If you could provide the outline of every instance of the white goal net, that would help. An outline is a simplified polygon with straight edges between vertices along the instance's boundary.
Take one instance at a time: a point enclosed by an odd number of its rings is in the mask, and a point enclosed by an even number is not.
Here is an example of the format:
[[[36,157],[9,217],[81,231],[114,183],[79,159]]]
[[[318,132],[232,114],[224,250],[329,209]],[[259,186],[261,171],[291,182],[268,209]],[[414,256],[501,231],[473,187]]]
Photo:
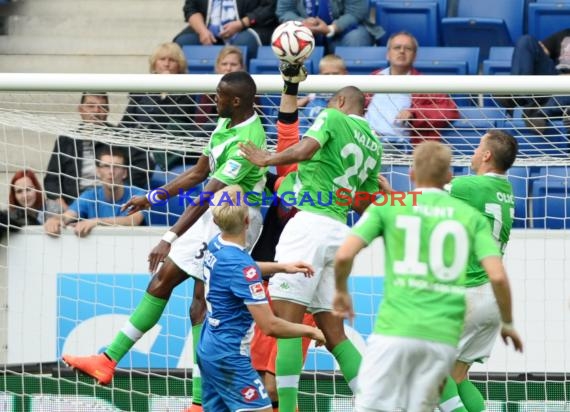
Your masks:
[[[87,237],[77,237],[72,226],[63,229],[58,237],[46,235],[38,215],[17,204],[14,174],[31,169],[45,192],[35,195],[53,199],[61,197],[68,203],[94,181],[93,159],[98,142],[122,147],[129,164],[125,185],[137,185],[146,191],[160,187],[194,164],[215,125],[216,113],[213,97],[220,76],[86,75],[13,75],[0,75],[0,208],[2,212],[0,253],[0,411],[182,411],[191,403],[192,335],[188,311],[192,296],[192,279],[177,287],[161,319],[119,363],[117,375],[106,388],[60,364],[62,353],[88,355],[103,351],[140,301],[148,282],[147,255],[170,225],[174,224],[184,209],[184,201],[175,198],[154,206],[141,226],[95,227]],[[413,139],[426,135],[436,136],[452,148],[454,175],[469,174],[470,157],[487,129],[505,129],[519,141],[518,160],[508,174],[515,193],[515,225],[505,258],[513,291],[514,317],[526,345],[524,354],[518,355],[498,342],[489,362],[474,367],[472,377],[487,400],[488,411],[567,411],[570,407],[570,393],[565,371],[570,370],[570,166],[570,76],[531,77],[491,76],[409,76],[400,80],[391,76],[312,76],[302,85],[300,95],[325,99],[342,86],[355,85],[367,93],[414,94],[430,118],[419,125],[412,122],[399,124],[400,135],[381,137],[385,151],[381,168],[396,190],[411,190],[408,174]],[[300,385],[300,411],[350,411],[352,403],[350,392],[331,356],[323,348],[310,348]],[[360,349],[370,333],[383,292],[383,257],[374,245],[359,257],[350,283],[357,313],[355,324],[346,327],[349,336]],[[270,148],[276,143],[275,124],[282,81],[278,75],[254,75],[258,88],[257,109],[266,129]],[[89,109],[105,120],[96,125],[80,117],[82,92],[96,97]],[[457,116],[451,119],[434,104],[432,93],[448,93]],[[300,109],[301,125],[309,124],[319,106]],[[128,113],[133,97],[138,103],[140,117]],[[92,178],[76,179],[73,173],[90,173]],[[97,98],[107,96],[108,106]]]

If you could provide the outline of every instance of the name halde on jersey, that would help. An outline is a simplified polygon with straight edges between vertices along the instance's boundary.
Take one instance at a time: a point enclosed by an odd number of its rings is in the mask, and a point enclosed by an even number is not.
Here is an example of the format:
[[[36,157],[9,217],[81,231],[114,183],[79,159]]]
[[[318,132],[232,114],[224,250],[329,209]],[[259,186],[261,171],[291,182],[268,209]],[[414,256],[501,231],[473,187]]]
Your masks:
[[[367,136],[360,131],[356,129],[354,131],[354,139],[358,142],[363,146],[367,148],[373,152],[377,152],[379,148],[379,144],[372,139]]]

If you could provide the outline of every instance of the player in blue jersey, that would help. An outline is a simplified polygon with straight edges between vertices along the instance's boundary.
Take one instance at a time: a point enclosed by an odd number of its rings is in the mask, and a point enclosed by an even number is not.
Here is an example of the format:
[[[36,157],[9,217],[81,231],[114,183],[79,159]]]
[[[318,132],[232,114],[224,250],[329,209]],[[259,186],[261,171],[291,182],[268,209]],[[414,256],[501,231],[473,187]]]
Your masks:
[[[275,316],[269,306],[262,282],[262,275],[278,272],[304,273],[308,276],[312,274],[311,267],[299,262],[287,264],[271,262],[255,262],[245,249],[247,228],[249,224],[248,207],[239,196],[245,193],[238,185],[231,185],[218,192],[212,202],[211,210],[214,221],[222,231],[209,244],[204,257],[204,279],[207,314],[197,351],[197,359],[202,375],[202,404],[205,412],[222,412],[271,411],[271,401],[258,374],[252,367],[249,348],[253,333],[254,320],[265,335],[285,338],[308,337],[324,344],[325,337],[318,328],[286,321]]]

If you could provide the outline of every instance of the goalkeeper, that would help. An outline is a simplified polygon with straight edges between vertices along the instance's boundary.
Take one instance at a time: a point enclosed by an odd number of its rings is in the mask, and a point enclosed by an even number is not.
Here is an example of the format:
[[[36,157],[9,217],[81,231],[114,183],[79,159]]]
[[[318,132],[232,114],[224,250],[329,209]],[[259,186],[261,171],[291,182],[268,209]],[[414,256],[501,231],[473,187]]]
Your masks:
[[[327,341],[326,346],[336,359],[350,387],[354,388],[361,356],[344,332],[343,320],[332,315],[332,300],[334,293],[334,275],[332,269],[334,254],[348,232],[347,219],[349,207],[336,204],[336,189],[348,189],[351,193],[364,192],[373,193],[378,191],[377,175],[380,168],[381,146],[364,117],[364,94],[357,88],[351,86],[340,89],[331,99],[327,109],[323,110],[300,142],[281,152],[273,154],[248,144],[241,144],[245,157],[260,167],[272,165],[279,166],[299,163],[297,171],[287,175],[280,186],[279,193],[295,192],[298,199],[320,199],[323,195],[332,197],[330,205],[323,205],[318,202],[303,202],[297,204],[298,213],[286,224],[276,249],[276,258],[278,262],[297,260],[309,262],[315,269],[315,276],[307,279],[300,273],[294,275],[278,273],[270,280],[269,289],[276,315],[286,320],[301,323],[306,310],[313,314],[317,325],[324,333]],[[296,408],[299,380],[302,367],[302,345],[301,338],[278,339],[276,366],[276,379],[280,412],[293,412]],[[283,72],[285,76],[290,75],[282,94],[281,112],[296,113],[299,75],[299,67],[290,66],[291,73]],[[369,203],[364,201],[355,206],[361,213]]]
[[[286,205],[278,197],[275,203],[270,205],[265,216],[264,225],[259,239],[252,251],[252,257],[257,261],[275,261],[275,249],[285,225],[295,214],[298,210],[293,206]],[[251,356],[253,366],[260,376],[271,399],[273,411],[277,412],[279,408],[275,379],[275,363],[277,351],[277,343],[275,338],[264,334],[256,323],[254,335],[251,345]],[[278,133],[277,152],[281,152],[299,142],[299,119],[297,107],[291,107],[289,99],[282,99],[278,114],[277,129]],[[281,182],[286,175],[297,170],[297,164],[276,167],[277,175],[268,172],[267,177],[266,188],[275,194]],[[307,72],[303,66],[292,66],[287,63],[283,63],[280,68],[283,77],[286,82],[298,83],[306,78]],[[302,345],[303,359],[305,358],[311,342],[310,338],[302,338]],[[303,319],[303,324],[313,326],[315,325],[313,315],[305,313]],[[264,277],[264,287],[267,291],[268,278]],[[291,70],[295,75],[291,76]]]

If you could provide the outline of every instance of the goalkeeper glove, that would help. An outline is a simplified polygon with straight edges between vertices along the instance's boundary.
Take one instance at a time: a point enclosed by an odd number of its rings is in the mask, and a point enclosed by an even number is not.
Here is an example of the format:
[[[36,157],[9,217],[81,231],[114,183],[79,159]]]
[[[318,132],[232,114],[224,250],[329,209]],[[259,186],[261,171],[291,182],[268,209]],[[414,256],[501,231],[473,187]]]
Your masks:
[[[294,83],[299,83],[303,81],[307,78],[307,71],[303,64],[293,64],[288,62],[282,61],[280,65],[279,69],[283,78],[285,82]]]

